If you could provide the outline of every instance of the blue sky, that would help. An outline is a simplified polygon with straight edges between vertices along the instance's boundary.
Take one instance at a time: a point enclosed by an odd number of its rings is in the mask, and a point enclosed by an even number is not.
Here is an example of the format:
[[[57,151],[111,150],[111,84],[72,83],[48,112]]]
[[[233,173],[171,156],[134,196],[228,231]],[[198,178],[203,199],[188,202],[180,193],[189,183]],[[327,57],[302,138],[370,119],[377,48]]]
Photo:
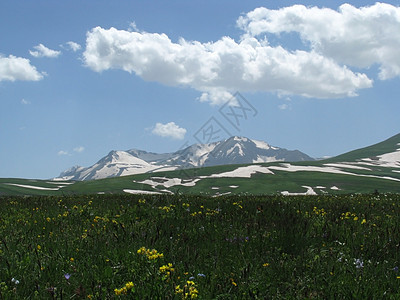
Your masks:
[[[198,133],[214,121],[214,128],[221,127],[221,139],[232,134],[265,141],[274,146],[300,150],[314,157],[331,156],[378,142],[400,132],[399,112],[400,70],[400,12],[398,0],[377,4],[372,1],[349,1],[347,5],[340,1],[117,1],[0,1],[0,177],[49,178],[74,165],[89,166],[112,150],[124,150],[135,148],[156,152],[171,152],[204,139]],[[234,127],[226,112],[240,104],[251,107]]]

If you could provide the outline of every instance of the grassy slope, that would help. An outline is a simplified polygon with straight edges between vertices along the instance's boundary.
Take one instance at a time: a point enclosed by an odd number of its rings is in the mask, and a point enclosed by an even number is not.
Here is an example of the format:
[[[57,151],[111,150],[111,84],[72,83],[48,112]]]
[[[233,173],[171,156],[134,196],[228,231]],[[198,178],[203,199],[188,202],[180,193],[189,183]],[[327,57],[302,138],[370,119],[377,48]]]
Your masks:
[[[366,158],[375,157],[382,154],[386,153],[393,152],[399,148],[400,148],[397,144],[400,143],[400,133],[382,142],[363,148],[348,152],[330,159],[323,161],[326,162],[356,161],[362,158]]]
[[[314,172],[294,172],[274,171],[274,175],[268,174],[254,174],[250,181],[246,178],[223,178],[201,179],[194,187],[174,186],[168,189],[175,193],[205,194],[228,193],[274,194],[282,191],[297,192],[305,192],[306,190],[303,186],[323,186],[327,189],[316,190],[317,192],[346,193],[360,192],[365,193],[372,192],[376,189],[383,192],[400,192],[400,182],[375,178]],[[56,191],[28,189],[4,184],[2,183],[10,183],[39,186],[49,188],[53,188],[57,186],[42,180],[14,179],[0,179],[0,194],[15,195],[49,195],[72,194],[90,194],[102,192],[109,193],[122,193],[124,189],[130,189],[154,191],[149,185],[138,183],[152,177],[182,178],[183,182],[197,177],[232,171],[245,165],[226,165],[203,168],[127,176],[99,180],[79,182]],[[356,161],[362,158],[371,157],[394,151],[399,148],[400,133],[380,143],[371,146],[346,153],[330,159],[319,161],[290,163],[293,165],[306,166],[322,166],[327,163]],[[371,171],[365,170],[348,169],[349,173],[379,176],[385,176],[400,179],[400,173],[392,172],[392,169],[376,166],[370,166]],[[332,186],[341,187],[341,191],[330,190]],[[269,166],[277,165],[281,163],[259,164]],[[161,190],[166,188],[160,185],[156,189]],[[229,186],[240,186],[233,189]],[[212,189],[212,187],[219,187],[219,189]]]

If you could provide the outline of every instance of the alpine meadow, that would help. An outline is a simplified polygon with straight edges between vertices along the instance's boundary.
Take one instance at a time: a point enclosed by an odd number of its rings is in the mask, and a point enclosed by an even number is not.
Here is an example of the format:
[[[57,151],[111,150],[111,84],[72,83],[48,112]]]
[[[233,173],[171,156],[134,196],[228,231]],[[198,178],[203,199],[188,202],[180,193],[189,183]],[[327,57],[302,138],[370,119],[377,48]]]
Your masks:
[[[400,54],[400,5],[397,0],[375,1],[259,0],[93,1],[14,0],[0,2],[0,199],[0,299],[177,299],[400,299]]]

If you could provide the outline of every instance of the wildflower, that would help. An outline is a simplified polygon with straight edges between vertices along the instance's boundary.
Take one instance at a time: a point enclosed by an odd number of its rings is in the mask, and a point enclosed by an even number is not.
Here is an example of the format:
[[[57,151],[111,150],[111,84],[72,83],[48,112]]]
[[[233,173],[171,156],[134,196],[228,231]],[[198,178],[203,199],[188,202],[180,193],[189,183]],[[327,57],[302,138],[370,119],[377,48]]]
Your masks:
[[[72,256],[70,259],[70,262],[74,262],[74,258]]]
[[[231,280],[232,285],[236,287],[237,285],[237,284],[234,280],[233,278],[229,279]]]
[[[202,277],[204,278],[207,276],[205,274],[199,273],[197,275],[198,277]]]
[[[133,282],[130,282],[126,283],[124,287],[120,288],[121,289],[115,288],[114,291],[115,295],[119,295],[123,294],[125,295],[127,294],[129,290],[133,290],[134,285]]]
[[[399,271],[399,267],[397,266],[396,265],[393,269],[393,271],[398,272]]]
[[[146,249],[145,247],[141,247],[141,248],[137,250],[137,253],[143,255],[144,255],[150,260],[154,260],[159,258],[163,258],[164,257],[163,253],[159,253],[158,251],[154,249],[150,250],[151,249]]]
[[[177,285],[175,288],[175,294],[180,294],[184,292],[184,290],[179,286],[181,285]]]
[[[134,286],[133,282],[129,282],[127,283],[126,283],[125,287],[129,290],[133,288]]]
[[[263,264],[263,267],[268,267],[270,264],[267,262]]]
[[[39,245],[37,245],[37,250],[41,250],[41,246]]]
[[[65,279],[68,280],[69,280],[71,275],[69,273],[65,273],[67,274],[64,274]]]
[[[163,280],[167,280],[171,274],[172,271],[173,273],[175,269],[174,269],[172,264],[170,263],[167,264],[169,265],[163,265],[163,266],[159,268],[160,273],[165,273],[164,278],[163,276]]]
[[[191,281],[195,279],[195,277],[191,276],[189,279],[189,281]]]
[[[366,223],[366,219],[363,219],[361,223],[361,224],[365,224]]]
[[[354,263],[356,267],[357,268],[359,269],[364,267],[364,263],[363,263],[362,259],[355,259],[355,262]]]
[[[12,282],[16,284],[16,285],[20,283],[20,281],[14,278],[12,278],[11,281]]]

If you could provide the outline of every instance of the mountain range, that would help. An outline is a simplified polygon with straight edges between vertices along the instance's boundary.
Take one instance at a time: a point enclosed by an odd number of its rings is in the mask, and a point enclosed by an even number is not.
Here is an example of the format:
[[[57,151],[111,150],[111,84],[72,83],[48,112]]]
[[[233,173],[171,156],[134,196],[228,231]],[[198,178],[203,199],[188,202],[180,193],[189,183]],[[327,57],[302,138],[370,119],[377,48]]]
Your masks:
[[[125,151],[112,151],[93,165],[88,167],[75,166],[61,173],[55,180],[92,180],[145,173],[204,167],[237,164],[263,163],[280,161],[284,162],[313,161],[314,159],[307,155],[297,150],[289,150],[282,148],[272,146],[262,141],[252,140],[248,138],[244,137],[233,136],[225,140],[206,144],[194,144],[184,149],[171,153],[158,154],[141,150],[133,149]]]
[[[10,178],[0,178],[0,195],[51,195],[112,194],[175,194],[179,193],[186,194],[206,195],[215,197],[236,194],[269,195],[301,195],[367,193],[377,192],[384,193],[400,193],[400,133],[387,140],[328,159],[314,160],[307,156],[290,156],[298,153],[270,146],[266,143],[238,137],[233,137],[215,144],[201,145],[194,145],[176,152],[167,154],[156,154],[138,150],[120,151],[113,151],[89,168],[77,167],[61,174],[71,178],[77,175],[78,180],[64,180],[60,177],[55,180],[45,180]],[[92,176],[115,176],[96,180],[87,180]],[[142,172],[139,174],[124,176],[127,172]],[[239,164],[224,164],[228,161]],[[291,163],[283,159],[292,159]],[[224,165],[212,165],[219,163]]]

